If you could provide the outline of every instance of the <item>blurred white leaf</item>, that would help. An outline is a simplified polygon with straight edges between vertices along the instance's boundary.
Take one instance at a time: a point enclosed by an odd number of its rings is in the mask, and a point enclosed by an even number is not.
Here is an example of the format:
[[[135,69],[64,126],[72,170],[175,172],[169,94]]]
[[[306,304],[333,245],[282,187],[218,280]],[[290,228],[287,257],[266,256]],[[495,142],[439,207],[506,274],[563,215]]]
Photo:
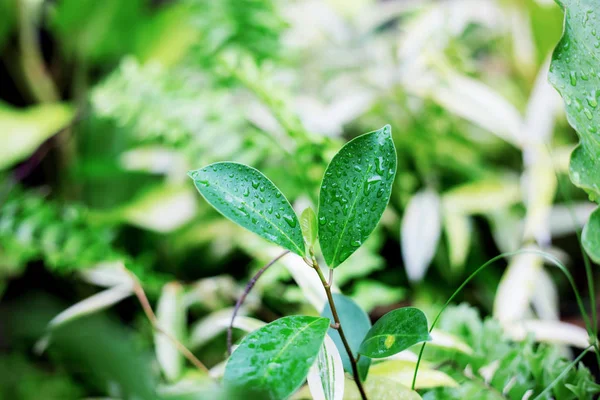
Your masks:
[[[377,363],[372,365],[369,371],[369,376],[373,376],[384,377],[400,383],[407,387],[411,387],[412,382],[416,365],[416,362],[395,360],[389,360]],[[417,376],[415,387],[417,389],[422,389],[440,387],[457,387],[458,383],[452,378],[443,372],[432,369],[421,364]]]
[[[571,346],[581,348],[585,348],[589,346],[589,336],[587,332],[584,328],[568,323],[558,321],[544,320],[529,320],[525,321],[512,322],[504,326],[505,332],[515,341],[525,340],[528,334],[532,334],[535,340],[539,342]]]
[[[124,285],[128,284],[133,285],[132,277],[126,272],[125,264],[121,261],[112,261],[108,262],[104,262],[97,264],[91,268],[84,269],[79,272],[84,281],[98,286],[107,287],[113,287],[119,285]]]
[[[541,255],[530,253],[522,253],[513,257],[504,273],[497,290],[494,302],[494,309],[493,314],[502,324],[523,319],[527,314],[532,297],[536,287],[536,283],[539,276],[539,272],[542,267],[543,261]],[[525,247],[525,250],[537,250],[536,246]]]
[[[439,104],[451,112],[494,134],[498,137],[520,149],[523,141],[522,133],[522,119],[517,109],[509,102],[491,88],[480,82],[466,76],[461,75],[455,72],[446,72],[443,81],[430,91],[430,97]]]
[[[401,229],[401,242],[402,254],[407,274],[409,279],[414,282],[420,281],[423,278],[436,251],[441,230],[441,218],[440,199],[435,191],[425,190],[415,194],[408,203],[402,220]]]
[[[472,224],[471,218],[462,214],[448,211],[444,208],[444,228],[446,232],[446,238],[448,242],[448,248],[451,267],[454,269],[462,269],[466,260],[471,242]]]
[[[174,170],[181,170],[185,169],[185,162],[181,153],[163,146],[142,146],[122,153],[120,157],[120,164],[125,170],[136,171],[141,171],[158,174],[167,174]]]
[[[518,250],[522,242],[522,224],[520,224],[520,218],[518,217],[512,212],[506,209],[501,209],[495,212],[491,212],[487,215],[490,221],[493,236],[496,243],[501,252],[512,252]]]
[[[523,7],[504,5],[506,12],[506,17],[511,34],[515,65],[521,72],[524,76],[530,76],[535,70],[537,62],[536,58],[537,56],[536,49],[531,27],[530,18],[526,9]]]
[[[184,340],[184,333],[186,325],[186,309],[183,305],[183,287],[178,283],[172,282],[164,285],[160,296],[156,310],[157,323],[160,328],[181,342]],[[156,356],[161,369],[168,381],[176,381],[181,374],[183,368],[184,362],[183,356],[169,338],[159,332],[155,332],[154,337]]]
[[[535,311],[539,318],[543,320],[559,320],[559,302],[558,291],[556,286],[550,275],[545,268],[540,268],[537,277],[533,294],[531,301]]]
[[[73,305],[57,315],[48,324],[49,328],[54,328],[64,323],[80,317],[86,315],[105,309],[119,302],[125,298],[133,294],[133,291],[131,283],[126,283],[100,292],[85,299]]]
[[[460,213],[465,215],[480,214],[497,211],[511,206],[518,203],[522,200],[520,185],[518,180],[507,177],[504,179],[490,179],[472,182],[457,186],[446,192],[442,196],[443,205],[445,210],[449,212]]]
[[[563,204],[555,205],[551,208],[549,216],[549,227],[552,237],[558,237],[573,233],[576,230],[581,230],[597,206],[593,203],[589,202],[579,202],[581,203]]]
[[[343,400],[345,380],[343,365],[340,355],[335,344],[327,334],[316,360],[310,369],[307,378],[309,388],[314,400]]]
[[[226,331],[230,324],[233,308],[228,308],[211,313],[202,319],[192,325],[189,342],[190,348],[197,348],[205,344],[218,335]],[[248,332],[258,329],[266,324],[263,321],[242,315],[246,312],[242,307],[238,312],[234,323],[234,327]]]
[[[473,349],[463,341],[457,337],[451,334],[435,329],[431,332],[431,336],[432,340],[427,344],[435,347],[439,347],[449,349],[456,350],[465,354],[469,355],[473,354]]]
[[[124,220],[142,228],[162,233],[166,233],[171,232],[179,228],[191,220],[197,214],[197,202],[196,195],[191,187],[183,187],[161,186],[153,190],[147,192],[139,198],[126,206],[122,211]]]

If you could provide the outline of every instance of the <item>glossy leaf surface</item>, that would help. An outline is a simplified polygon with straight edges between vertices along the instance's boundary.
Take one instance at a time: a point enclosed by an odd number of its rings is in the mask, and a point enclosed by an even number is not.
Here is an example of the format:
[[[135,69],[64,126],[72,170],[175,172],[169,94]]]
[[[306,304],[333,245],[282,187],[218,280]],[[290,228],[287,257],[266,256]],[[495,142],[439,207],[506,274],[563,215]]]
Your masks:
[[[565,103],[568,121],[578,134],[580,143],[571,155],[570,176],[575,185],[585,190],[593,201],[600,202],[600,115],[598,107],[600,96],[600,11],[597,0],[559,0],[565,12],[563,35],[554,52],[548,79],[561,95]],[[600,215],[597,211],[591,216],[589,226],[584,231],[583,240],[584,246],[588,252],[597,262],[600,258],[600,252],[597,226],[600,226]]]
[[[359,349],[360,354],[373,358],[384,358],[398,353],[406,349],[415,344],[431,339],[428,330],[427,320],[423,312],[416,308],[410,307],[406,307],[390,311],[378,320],[368,332]]]
[[[227,363],[223,380],[226,388],[234,393],[243,393],[260,396],[256,398],[278,400],[285,399],[297,390],[303,383],[320,350],[330,323],[327,318],[303,316],[289,316],[277,320],[247,335],[233,353]]]
[[[589,221],[585,227],[582,233],[582,244],[585,249],[596,264],[600,263],[600,208],[597,208],[592,214]]]
[[[360,247],[376,227],[386,207],[389,200],[397,166],[396,152],[391,134],[391,127],[387,125],[379,130],[364,134],[347,143],[333,158],[327,169],[321,186],[318,211],[319,239],[324,258],[330,268],[337,267]]]
[[[371,327],[371,323],[367,314],[351,299],[341,294],[334,293],[333,297],[337,312],[346,337],[353,352],[356,358],[358,355],[358,350],[367,333]],[[351,374],[353,373],[351,363],[339,334],[337,330],[330,328],[329,335],[335,343],[343,362],[344,370]],[[362,380],[366,379],[371,361],[368,357],[361,357],[358,363],[359,374]],[[327,303],[321,315],[330,318],[332,324],[334,321],[329,303]]]
[[[188,173],[198,190],[207,201],[223,215],[239,225],[301,256],[305,253],[302,233],[298,219],[289,202],[281,192],[272,182],[256,169],[242,164],[230,162],[219,162]]]

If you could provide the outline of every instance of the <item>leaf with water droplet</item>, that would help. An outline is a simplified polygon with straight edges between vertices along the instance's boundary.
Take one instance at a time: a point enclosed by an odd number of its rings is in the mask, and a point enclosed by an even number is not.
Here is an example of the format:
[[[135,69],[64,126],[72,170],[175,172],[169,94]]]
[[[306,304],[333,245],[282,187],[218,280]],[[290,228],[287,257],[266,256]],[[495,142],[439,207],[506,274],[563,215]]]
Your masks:
[[[548,79],[564,99],[568,121],[578,134],[580,142],[571,155],[570,176],[575,185],[585,190],[591,198],[600,201],[600,114],[597,109],[600,90],[600,50],[596,36],[600,26],[600,17],[591,11],[598,8],[598,0],[561,0],[560,2],[565,12],[564,33],[554,52]],[[596,229],[586,227],[582,240],[587,251],[594,257],[600,257],[600,238],[590,236]],[[588,224],[600,223],[600,214],[595,212]]]
[[[197,189],[208,202],[223,215],[239,225],[301,256],[305,254],[305,247],[302,234],[297,217],[290,204],[280,191],[272,182],[256,169],[242,164],[230,162],[219,162],[188,173],[193,180]],[[277,207],[281,212],[273,216],[273,207]],[[248,202],[248,198],[253,199],[257,198],[259,201]]]
[[[233,353],[227,362],[223,379],[226,389],[234,393],[252,393],[257,399],[278,400],[287,398],[297,390],[304,382],[311,366],[317,357],[331,321],[327,318],[303,316],[289,316],[277,320],[247,335]]]
[[[427,319],[422,311],[413,307],[404,307],[389,312],[379,319],[372,327],[366,335],[359,349],[359,354],[374,358],[382,358],[391,356],[400,352],[418,343],[431,340],[428,329]]]
[[[378,223],[388,203],[397,165],[396,152],[391,134],[391,127],[387,125],[380,129],[360,136],[347,143],[333,158],[327,169],[321,186],[318,211],[319,227],[318,236],[324,258],[330,268],[336,268],[360,247],[355,243],[364,243]],[[346,173],[339,176],[338,171]]]

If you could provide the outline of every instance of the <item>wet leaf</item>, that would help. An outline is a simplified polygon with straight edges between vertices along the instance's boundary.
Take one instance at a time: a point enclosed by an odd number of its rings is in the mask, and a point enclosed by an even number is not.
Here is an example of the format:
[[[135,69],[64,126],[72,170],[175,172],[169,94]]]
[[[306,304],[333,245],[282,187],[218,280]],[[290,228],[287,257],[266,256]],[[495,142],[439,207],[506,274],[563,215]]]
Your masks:
[[[251,395],[260,396],[254,398],[277,400],[285,399],[297,390],[303,383],[320,350],[330,323],[327,318],[303,316],[289,316],[277,320],[247,335],[233,353],[227,363],[223,381],[228,390],[234,393],[246,393],[250,399]]]
[[[398,353],[406,349],[415,344],[425,341],[431,340],[428,330],[427,320],[423,312],[416,308],[410,307],[406,307],[390,311],[378,320],[369,331],[360,346],[359,353],[372,358],[384,358]]]
[[[188,172],[198,190],[207,201],[223,215],[239,225],[301,256],[305,254],[305,249],[301,228],[296,215],[289,202],[281,192],[272,182],[256,169],[242,164],[230,162],[218,162],[197,170]]]
[[[376,227],[386,207],[389,200],[397,166],[396,152],[391,135],[391,127],[387,125],[379,130],[364,134],[347,143],[333,158],[327,169],[321,186],[318,212],[319,238],[323,255],[330,269],[337,267],[360,247]]]

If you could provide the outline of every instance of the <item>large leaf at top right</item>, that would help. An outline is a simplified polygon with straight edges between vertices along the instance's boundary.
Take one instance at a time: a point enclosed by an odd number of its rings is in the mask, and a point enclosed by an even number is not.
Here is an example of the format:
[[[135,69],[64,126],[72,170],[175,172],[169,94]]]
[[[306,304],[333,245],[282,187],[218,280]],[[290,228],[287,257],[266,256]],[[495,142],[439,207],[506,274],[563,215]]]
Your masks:
[[[550,83],[555,87],[563,98],[565,103],[568,121],[578,133],[580,143],[571,155],[570,173],[571,179],[575,185],[585,190],[593,201],[600,202],[600,116],[598,105],[600,94],[600,3],[596,0],[561,0],[560,3],[565,13],[565,19],[563,36],[554,52],[549,74]],[[600,246],[590,245],[600,243],[600,232],[595,229],[585,229],[583,241],[585,249],[596,262],[600,262]],[[591,218],[600,219],[600,214],[596,212]],[[598,221],[590,221],[589,224],[598,225]]]
[[[381,129],[361,135],[344,145],[333,158],[326,170],[320,189],[318,216],[318,235],[322,253],[329,268],[336,268],[360,247],[376,227],[389,201],[397,166],[396,152],[391,134],[391,127],[387,125]]]

